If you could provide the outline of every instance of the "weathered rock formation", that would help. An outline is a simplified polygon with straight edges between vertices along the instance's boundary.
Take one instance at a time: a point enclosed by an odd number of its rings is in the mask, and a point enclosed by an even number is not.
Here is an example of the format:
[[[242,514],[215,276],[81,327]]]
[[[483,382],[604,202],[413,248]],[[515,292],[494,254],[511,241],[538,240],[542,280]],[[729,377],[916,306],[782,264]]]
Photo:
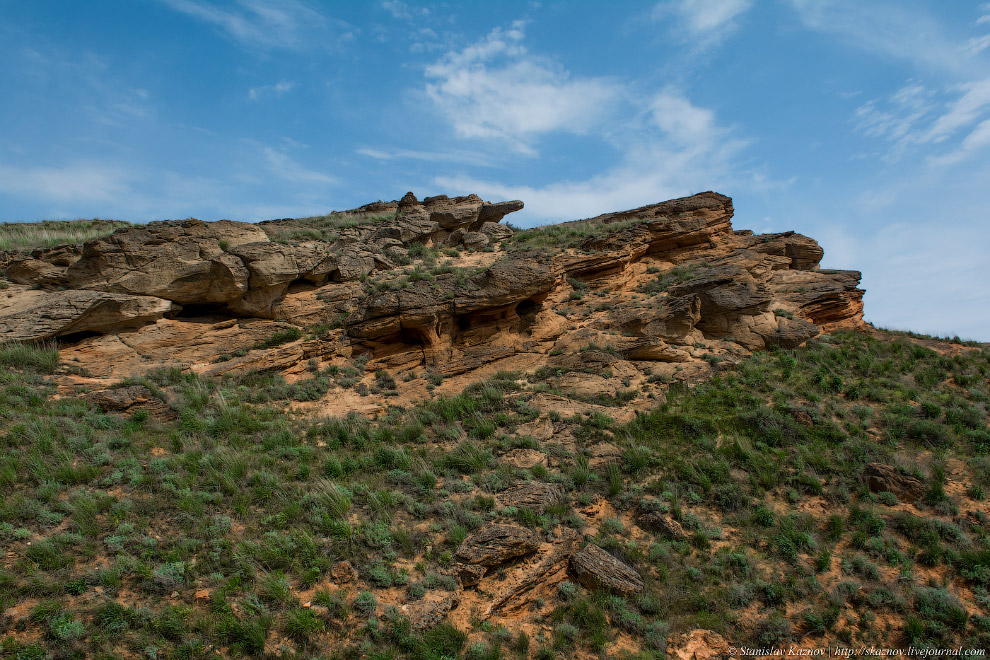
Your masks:
[[[40,250],[6,265],[9,287],[0,293],[0,339],[26,341],[66,337],[72,360],[92,375],[115,378],[136,375],[153,365],[164,364],[214,375],[266,369],[297,377],[306,362],[341,365],[361,355],[366,369],[403,373],[422,366],[448,378],[487,370],[551,367],[556,388],[583,400],[619,396],[651,372],[689,379],[712,358],[774,346],[793,347],[826,330],[862,324],[862,293],[857,272],[818,270],[823,251],[813,239],[791,232],[761,236],[732,229],[733,202],[722,194],[707,193],[519,234],[499,221],[523,205],[519,201],[488,203],[474,195],[379,202],[321,218],[260,223],[173,221],[126,228],[83,245]],[[264,341],[287,326],[311,329],[306,337],[281,345]]]

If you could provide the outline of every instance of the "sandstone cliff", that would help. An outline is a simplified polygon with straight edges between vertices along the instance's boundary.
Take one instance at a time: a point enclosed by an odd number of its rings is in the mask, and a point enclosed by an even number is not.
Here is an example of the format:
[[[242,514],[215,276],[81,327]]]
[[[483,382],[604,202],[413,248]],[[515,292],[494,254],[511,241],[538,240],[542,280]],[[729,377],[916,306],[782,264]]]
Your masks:
[[[635,382],[692,377],[720,361],[773,346],[794,347],[826,330],[863,323],[859,272],[819,270],[823,249],[812,239],[793,232],[761,235],[732,229],[732,199],[710,192],[575,222],[517,231],[500,221],[524,205],[518,201],[488,203],[474,195],[379,202],[325,217],[260,223],[173,221],[126,228],[84,244],[36,251],[7,265],[8,288],[0,296],[0,339],[30,341],[60,338],[65,356],[87,375],[114,379],[138,375],[151,366],[168,365],[211,375],[276,369],[290,379],[359,358],[367,373],[383,370],[394,376],[423,368],[444,378],[466,373],[471,378],[504,369],[553,368],[559,388],[583,396],[614,395]],[[420,384],[396,389],[412,401],[429,395]],[[374,409],[381,400],[363,398],[360,409]],[[269,342],[273,334],[290,340]],[[572,352],[584,349],[577,363]]]

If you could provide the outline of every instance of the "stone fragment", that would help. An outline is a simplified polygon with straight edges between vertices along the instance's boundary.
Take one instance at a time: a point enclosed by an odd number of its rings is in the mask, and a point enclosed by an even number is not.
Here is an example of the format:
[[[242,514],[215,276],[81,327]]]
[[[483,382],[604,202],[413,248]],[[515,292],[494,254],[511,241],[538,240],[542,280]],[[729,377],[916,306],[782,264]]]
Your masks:
[[[642,579],[636,571],[596,545],[590,544],[572,556],[570,563],[571,568],[580,583],[588,589],[603,589],[622,594],[638,593],[644,590],[644,584]]]

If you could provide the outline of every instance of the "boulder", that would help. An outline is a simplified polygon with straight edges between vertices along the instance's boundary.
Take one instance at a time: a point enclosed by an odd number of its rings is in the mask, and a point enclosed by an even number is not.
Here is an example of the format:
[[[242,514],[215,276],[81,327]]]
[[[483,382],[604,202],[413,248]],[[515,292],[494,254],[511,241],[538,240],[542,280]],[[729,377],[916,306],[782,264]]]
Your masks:
[[[901,500],[907,502],[913,502],[922,497],[925,491],[923,482],[916,477],[904,474],[896,470],[893,466],[877,463],[869,463],[864,470],[864,476],[871,492],[880,492],[887,491],[893,493]]]
[[[402,611],[408,618],[413,629],[420,630],[430,629],[443,622],[449,612],[459,606],[460,600],[456,594],[450,593],[438,593],[432,592],[426,594],[422,599],[403,606]]]
[[[589,589],[602,589],[626,595],[643,591],[644,587],[643,581],[636,571],[596,545],[590,544],[583,549],[573,555],[570,561],[571,568],[580,583]]]
[[[446,574],[455,577],[462,588],[465,588],[477,585],[484,576],[487,571],[486,567],[482,565],[478,565],[458,563],[443,572]]]
[[[777,319],[778,325],[776,331],[765,337],[767,346],[778,346],[785,349],[795,348],[810,339],[820,334],[820,328],[815,324],[800,318],[790,319],[782,317]]]
[[[481,226],[478,231],[488,237],[492,243],[512,237],[514,233],[511,227],[501,224],[495,222],[485,221]]]
[[[343,560],[333,564],[330,571],[330,575],[333,582],[337,584],[346,584],[357,580],[358,574],[349,561]]]
[[[206,223],[195,220],[177,222],[161,222],[118,230],[113,235],[85,242],[81,258],[66,269],[66,285],[72,288],[155,296],[183,304],[200,303],[224,303],[234,300],[247,292],[249,271],[241,260],[224,251],[248,243],[267,242],[268,238],[262,229],[247,223],[224,221]]]
[[[460,244],[466,248],[475,251],[483,249],[490,245],[489,237],[484,233],[470,231],[472,232],[465,232],[461,237]]]
[[[660,513],[654,512],[647,512],[639,516],[637,523],[640,527],[647,530],[664,539],[674,541],[684,541],[687,537],[681,525],[676,521]]]
[[[790,268],[798,270],[812,270],[816,268],[823,257],[824,251],[815,240],[792,231],[776,234],[765,234],[752,238],[752,249],[772,255],[786,257],[789,261]]]
[[[497,494],[496,499],[501,506],[507,507],[526,508],[542,514],[551,506],[559,501],[562,496],[562,492],[558,485],[543,482],[534,481],[517,484]]]
[[[139,410],[143,410],[159,419],[172,419],[177,417],[176,412],[165,402],[153,394],[147,387],[140,385],[130,386],[86,393],[81,398],[91,403],[104,412],[130,415]]]
[[[533,531],[516,525],[488,524],[466,538],[456,552],[457,559],[463,563],[491,567],[502,564],[513,558],[530,554],[539,547],[539,539]]]

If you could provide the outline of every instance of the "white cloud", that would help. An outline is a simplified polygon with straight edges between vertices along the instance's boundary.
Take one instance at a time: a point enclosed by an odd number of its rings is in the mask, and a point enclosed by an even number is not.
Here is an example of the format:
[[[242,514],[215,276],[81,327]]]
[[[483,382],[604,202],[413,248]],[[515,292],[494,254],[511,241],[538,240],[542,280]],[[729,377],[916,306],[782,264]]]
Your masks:
[[[432,181],[438,188],[459,193],[476,192],[491,198],[518,198],[526,201],[526,208],[517,216],[523,223],[586,217],[610,210],[629,208],[745,180],[748,186],[773,187],[779,184],[753,174],[751,168],[741,167],[736,158],[746,143],[718,120],[713,110],[695,105],[681,89],[668,87],[645,94],[617,81],[576,76],[545,59],[531,54],[524,43],[524,25],[517,22],[508,30],[496,29],[480,42],[463,50],[449,53],[424,72],[429,79],[441,81],[429,84],[428,92],[447,117],[459,138],[482,138],[532,154],[536,137],[554,130],[597,137],[615,152],[613,164],[601,166],[595,175],[537,185],[492,180],[456,173],[441,174]],[[365,149],[364,155],[383,158],[397,152]],[[406,152],[403,157],[426,156]]]
[[[264,147],[262,150],[271,172],[277,176],[291,183],[309,185],[315,184],[326,185],[334,185],[340,181],[335,177],[315,170],[306,168],[283,151],[270,147]]]
[[[707,143],[716,138],[721,131],[716,128],[714,113],[710,110],[695,106],[684,96],[668,90],[657,95],[653,100],[651,107],[654,123],[673,140],[685,143]]]
[[[854,114],[855,128],[866,136],[886,139],[892,143],[890,150],[881,155],[887,162],[896,162],[911,154],[922,157],[930,166],[943,167],[965,160],[988,146],[984,127],[990,119],[990,78],[954,86],[942,91],[930,89],[915,81],[910,81],[888,99],[874,99],[859,107]],[[940,154],[934,152],[935,145],[946,145]],[[961,132],[965,137],[956,139]]]
[[[456,135],[463,138],[479,138],[499,141],[522,153],[535,154],[533,143],[542,134],[560,131],[578,134],[584,133],[606,115],[621,93],[620,86],[604,78],[574,77],[550,59],[530,54],[523,44],[524,24],[516,21],[508,31],[497,27],[482,42],[459,51],[451,51],[425,70],[425,75],[430,81],[425,88],[426,94],[451,123]]]
[[[29,167],[0,164],[0,192],[18,197],[39,198],[46,200],[96,202],[113,200],[127,192],[135,176],[127,169],[89,161],[78,161],[61,166],[43,166]]]
[[[382,149],[369,147],[355,149],[355,153],[379,160],[387,161],[402,160],[419,160],[429,162],[461,163],[484,166],[490,165],[490,159],[483,153],[476,150],[459,150],[437,151],[414,150],[397,148]]]
[[[734,30],[736,26],[736,19],[751,7],[753,0],[675,0],[661,2],[654,7],[652,15],[654,20],[673,18],[675,25],[673,32],[685,41],[697,41],[703,47],[716,43]]]
[[[222,8],[207,0],[160,0],[173,9],[210,24],[248,48],[280,48],[295,49],[302,48],[314,41],[327,26],[327,18],[298,0],[238,0],[233,7],[227,6]]]
[[[278,97],[282,96],[293,89],[297,84],[293,81],[284,80],[274,84],[250,88],[248,94],[249,100],[256,101],[271,96]]]
[[[972,123],[990,107],[990,79],[986,79],[959,86],[956,90],[964,92],[962,96],[950,104],[948,109],[933,125],[927,136],[927,140],[941,142],[961,128]]]
[[[901,157],[909,145],[918,143],[926,130],[925,122],[929,121],[938,108],[934,92],[917,81],[911,80],[886,100],[872,99],[855,110],[854,115],[855,129],[870,137],[884,138],[894,143],[892,150],[884,156],[888,160],[895,160]]]
[[[435,182],[438,187],[463,192],[475,192],[493,198],[523,199],[527,206],[518,216],[523,222],[542,222],[590,217],[603,212],[634,207],[709,189],[726,190],[745,181],[747,186],[776,186],[775,182],[764,180],[738,165],[737,156],[747,142],[732,136],[732,131],[717,122],[714,112],[694,105],[687,97],[672,89],[666,89],[640,102],[649,111],[640,119],[635,115],[621,118],[617,123],[624,128],[610,138],[621,158],[620,162],[587,179],[554,182],[541,186],[510,184],[455,175],[436,177]]]
[[[955,150],[949,153],[929,158],[929,162],[936,166],[942,167],[962,162],[976,153],[990,146],[990,118],[979,123],[971,133],[965,137]]]
[[[968,79],[978,71],[985,75],[988,70],[987,62],[975,59],[980,52],[978,41],[967,44],[965,36],[950,33],[941,23],[926,13],[912,9],[904,3],[854,0],[789,0],[806,27],[821,32],[836,35],[850,45],[890,57],[910,62],[924,69]]]
[[[425,7],[411,7],[406,3],[399,0],[383,0],[379,5],[394,18],[401,20],[411,20],[417,17],[424,17],[430,15],[430,10]]]

